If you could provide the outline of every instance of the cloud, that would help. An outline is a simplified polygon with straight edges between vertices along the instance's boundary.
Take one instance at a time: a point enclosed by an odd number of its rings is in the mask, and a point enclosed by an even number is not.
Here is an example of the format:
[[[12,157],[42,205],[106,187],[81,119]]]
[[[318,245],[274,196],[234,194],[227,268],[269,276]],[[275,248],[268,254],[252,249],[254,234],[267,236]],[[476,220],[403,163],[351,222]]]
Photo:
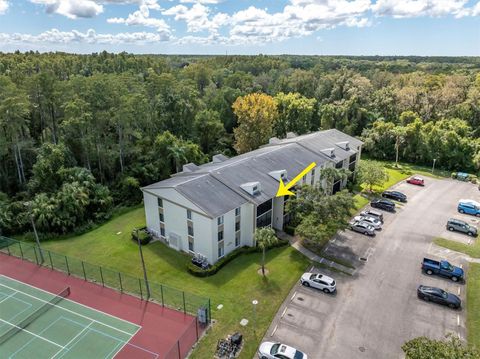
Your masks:
[[[8,9],[9,5],[9,4],[7,0],[0,0],[0,15],[4,14]]]
[[[103,12],[103,6],[92,0],[31,0],[29,1],[35,4],[44,5],[47,13],[54,13],[62,15],[67,17],[71,19],[82,18],[90,18],[95,16]]]
[[[111,18],[107,19],[107,23],[124,24],[130,26],[143,26],[156,28],[160,32],[166,31],[170,32],[170,27],[163,19],[151,18],[150,15],[149,6],[145,4],[142,4],[139,9],[133,13],[129,14],[127,18]]]
[[[29,43],[34,44],[44,43],[57,44],[70,44],[74,43],[93,44],[143,44],[170,41],[172,39],[171,35],[166,33],[135,32],[131,33],[103,34],[97,34],[94,29],[90,29],[84,33],[76,30],[68,31],[61,31],[57,29],[52,29],[36,35],[17,33],[10,34],[6,33],[0,33],[0,43],[7,44]]]
[[[469,0],[377,0],[375,4],[372,7],[372,11],[378,16],[390,16],[396,18],[429,17],[441,17],[449,15],[457,15],[464,14],[465,6]]]
[[[229,21],[230,18],[228,14],[222,13],[218,13],[210,20],[210,9],[198,2],[189,8],[184,5],[177,5],[166,10],[162,11],[162,15],[169,16],[173,16],[176,21],[185,21],[187,25],[187,32],[198,32],[206,30],[212,33],[216,33],[220,27],[226,25]]]

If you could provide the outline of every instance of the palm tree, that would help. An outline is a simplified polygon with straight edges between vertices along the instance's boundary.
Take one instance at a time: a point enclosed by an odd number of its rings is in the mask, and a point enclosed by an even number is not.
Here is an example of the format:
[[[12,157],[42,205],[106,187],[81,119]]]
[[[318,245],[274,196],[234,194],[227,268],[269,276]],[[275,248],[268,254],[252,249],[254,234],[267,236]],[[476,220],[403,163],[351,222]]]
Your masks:
[[[350,171],[346,169],[338,169],[331,167],[325,167],[320,170],[320,179],[325,180],[326,184],[325,189],[325,194],[331,195],[333,191],[333,186],[335,182],[339,180],[343,181],[347,179],[350,174]]]
[[[277,243],[279,239],[275,235],[275,233],[273,229],[269,227],[264,227],[262,228],[257,228],[255,232],[255,240],[259,248],[262,249],[262,275],[265,276],[265,259],[266,249],[271,246]]]
[[[168,147],[169,154],[166,156],[171,159],[173,163],[175,169],[177,173],[181,171],[181,166],[186,163],[188,161],[185,149],[185,147],[176,143],[175,143]]]

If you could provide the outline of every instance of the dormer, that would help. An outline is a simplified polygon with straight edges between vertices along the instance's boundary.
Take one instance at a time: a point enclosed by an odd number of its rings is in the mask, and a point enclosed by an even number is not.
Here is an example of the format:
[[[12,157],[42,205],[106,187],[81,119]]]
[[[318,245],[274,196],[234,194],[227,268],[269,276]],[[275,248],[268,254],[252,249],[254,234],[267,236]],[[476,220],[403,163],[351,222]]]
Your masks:
[[[336,143],[336,145],[343,149],[347,151],[351,150],[350,149],[349,141],[342,141],[344,142],[340,142]]]
[[[260,182],[250,182],[242,184],[241,185],[240,187],[246,192],[252,196],[256,196],[256,195],[260,194],[261,190],[261,186]]]
[[[320,151],[320,152],[331,158],[334,158],[335,156],[335,149],[333,148],[329,148],[321,150]]]
[[[280,139],[276,137],[273,137],[269,139],[269,144],[277,144],[281,143],[281,140]]]
[[[297,134],[293,132],[287,132],[286,137],[287,139],[291,139],[297,137]]]
[[[182,170],[184,173],[189,172],[193,172],[195,171],[200,167],[193,163],[189,163],[184,165],[183,164]]]
[[[212,161],[214,163],[220,163],[225,161],[229,158],[228,157],[222,154],[217,154],[213,156]]]
[[[281,170],[273,171],[269,172],[269,175],[276,180],[280,182],[280,178],[284,183],[287,179],[287,171],[285,169]]]

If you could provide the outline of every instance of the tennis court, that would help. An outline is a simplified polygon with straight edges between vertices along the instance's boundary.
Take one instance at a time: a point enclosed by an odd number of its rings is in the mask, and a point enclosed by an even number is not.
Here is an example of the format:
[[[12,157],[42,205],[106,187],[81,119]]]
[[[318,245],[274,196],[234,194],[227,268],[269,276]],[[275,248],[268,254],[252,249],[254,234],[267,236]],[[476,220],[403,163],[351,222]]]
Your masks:
[[[66,358],[113,358],[130,340],[140,330],[140,326],[69,300],[70,287],[55,295],[0,274],[0,358],[50,358],[55,359]]]

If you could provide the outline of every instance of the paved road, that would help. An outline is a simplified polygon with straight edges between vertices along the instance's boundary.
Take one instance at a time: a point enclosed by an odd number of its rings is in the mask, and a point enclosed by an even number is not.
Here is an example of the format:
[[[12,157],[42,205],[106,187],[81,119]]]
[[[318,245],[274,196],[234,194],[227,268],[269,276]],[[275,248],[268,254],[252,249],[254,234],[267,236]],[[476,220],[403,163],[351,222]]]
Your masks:
[[[450,332],[465,338],[465,310],[457,311],[421,301],[416,297],[416,289],[419,284],[434,285],[458,294],[465,300],[465,284],[457,284],[445,279],[426,276],[420,270],[420,262],[429,252],[434,258],[435,250],[431,244],[433,237],[443,235],[446,221],[450,217],[457,217],[456,204],[460,198],[476,198],[480,195],[474,185],[450,180],[439,180],[427,179],[426,188],[417,187],[402,183],[395,187],[408,195],[410,201],[394,214],[386,214],[386,225],[373,240],[352,232],[344,233],[335,244],[339,248],[343,248],[348,257],[368,257],[368,261],[351,277],[327,273],[337,279],[338,292],[334,295],[327,295],[313,289],[296,285],[283,305],[265,336],[264,340],[283,342],[303,350],[312,358],[357,358],[382,359],[403,357],[401,347],[406,340],[423,335],[439,339]],[[455,264],[466,265],[465,261],[460,256]]]

